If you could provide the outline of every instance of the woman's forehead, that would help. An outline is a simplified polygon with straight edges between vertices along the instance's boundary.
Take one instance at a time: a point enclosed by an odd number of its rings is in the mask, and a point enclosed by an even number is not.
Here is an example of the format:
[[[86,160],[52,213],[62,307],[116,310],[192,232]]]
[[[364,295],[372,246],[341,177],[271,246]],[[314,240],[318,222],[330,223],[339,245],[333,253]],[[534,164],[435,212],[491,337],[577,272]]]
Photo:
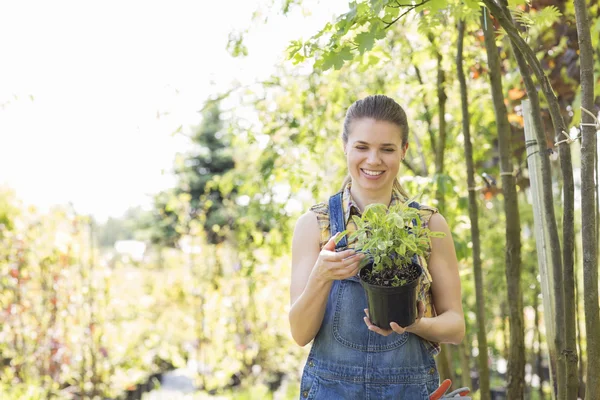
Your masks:
[[[386,121],[379,121],[368,118],[353,121],[349,134],[349,140],[353,142],[359,141],[371,144],[382,144],[386,143],[393,144],[397,144],[401,142],[401,128],[396,124]]]

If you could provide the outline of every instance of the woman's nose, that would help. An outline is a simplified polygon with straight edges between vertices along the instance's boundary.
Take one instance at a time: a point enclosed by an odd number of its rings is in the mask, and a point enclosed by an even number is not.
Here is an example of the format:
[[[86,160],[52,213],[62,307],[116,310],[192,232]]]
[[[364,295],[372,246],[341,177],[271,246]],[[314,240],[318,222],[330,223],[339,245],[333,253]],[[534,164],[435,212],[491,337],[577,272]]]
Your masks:
[[[367,160],[368,163],[373,165],[377,165],[380,163],[380,159],[379,155],[377,151],[373,151],[369,152]]]

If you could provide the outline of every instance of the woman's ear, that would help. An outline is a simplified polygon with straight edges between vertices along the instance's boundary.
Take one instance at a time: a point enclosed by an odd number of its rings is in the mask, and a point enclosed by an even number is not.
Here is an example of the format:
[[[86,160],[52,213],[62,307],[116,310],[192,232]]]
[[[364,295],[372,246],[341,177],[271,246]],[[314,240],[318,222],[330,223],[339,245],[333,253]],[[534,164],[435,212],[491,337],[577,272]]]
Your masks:
[[[402,161],[403,160],[405,160],[403,159],[407,156],[406,155],[409,145],[408,141],[403,147]]]

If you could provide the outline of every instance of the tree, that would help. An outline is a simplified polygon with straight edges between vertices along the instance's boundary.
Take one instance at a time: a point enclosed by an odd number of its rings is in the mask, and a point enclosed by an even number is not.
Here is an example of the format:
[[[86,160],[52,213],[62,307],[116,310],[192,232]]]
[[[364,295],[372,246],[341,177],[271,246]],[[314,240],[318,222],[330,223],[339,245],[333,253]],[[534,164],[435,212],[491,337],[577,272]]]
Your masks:
[[[600,324],[598,293],[598,242],[596,224],[598,213],[596,198],[598,194],[595,182],[595,161],[597,157],[597,122],[594,128],[594,117],[587,112],[594,110],[594,73],[593,50],[587,8],[585,0],[574,0],[575,5],[577,28],[580,51],[580,64],[582,92],[582,108],[589,111],[582,114],[581,173],[581,195],[583,251],[585,324],[587,340],[587,382],[586,389],[587,399],[600,399],[600,341],[598,335]]]
[[[152,243],[169,247],[176,247],[182,235],[193,233],[192,226],[200,223],[210,244],[220,244],[226,239],[226,227],[232,223],[231,213],[224,204],[226,198],[219,189],[218,182],[226,173],[234,169],[235,165],[232,157],[228,136],[223,128],[219,100],[208,100],[202,112],[202,122],[195,128],[190,136],[190,150],[186,153],[178,155],[174,166],[177,182],[175,187],[163,191],[154,196],[154,208],[151,216],[142,219],[139,226]]]
[[[543,200],[546,210],[546,225],[550,235],[554,278],[554,286],[556,325],[555,343],[557,358],[557,383],[558,397],[562,399],[567,396],[567,376],[576,375],[577,355],[571,339],[567,343],[566,334],[573,331],[574,327],[567,328],[567,323],[575,322],[566,318],[567,311],[574,314],[574,296],[566,297],[573,292],[574,206],[574,187],[570,148],[571,140],[563,140],[563,132],[566,136],[566,128],[556,96],[544,71],[534,52],[520,35],[512,19],[506,0],[499,4],[492,0],[484,0],[484,3],[505,31],[510,39],[512,48],[527,89],[527,93],[531,100],[538,143],[545,143],[545,136],[541,128],[537,91],[531,79],[530,66],[538,80],[549,106],[549,110],[554,128],[556,142],[560,143],[559,150],[563,183],[563,248],[561,253],[560,242],[554,216],[554,207],[552,197],[550,171],[546,154],[542,155],[542,167],[544,195]]]
[[[510,347],[508,359],[508,384],[507,397],[516,399],[523,398],[524,394],[525,372],[525,357],[523,307],[521,284],[521,257],[520,220],[518,202],[518,197],[513,169],[512,156],[510,140],[511,127],[508,119],[503,92],[500,59],[495,42],[492,22],[489,18],[487,11],[484,9],[481,16],[488,64],[491,92],[496,119],[499,146],[502,186],[502,191],[504,198],[504,212],[506,217],[505,230],[505,269],[508,294],[507,298],[510,317]]]
[[[488,362],[488,350],[485,323],[485,303],[481,262],[480,239],[477,197],[475,182],[475,171],[470,129],[470,115],[468,107],[468,99],[467,84],[463,64],[463,46],[465,26],[465,21],[460,19],[458,29],[459,34],[457,45],[457,69],[460,86],[462,117],[462,130],[464,138],[464,145],[467,173],[467,179],[469,198],[469,217],[471,224],[471,234],[473,262],[473,269],[475,282],[476,300],[478,350],[480,393],[481,400],[490,400],[490,388]]]
[[[202,111],[202,122],[191,135],[192,147],[188,153],[181,156],[176,163],[175,172],[178,178],[176,193],[189,195],[189,207],[187,211],[187,217],[189,221],[200,218],[209,243],[215,244],[220,243],[225,239],[223,228],[231,224],[231,219],[223,205],[224,198],[217,186],[212,183],[234,168],[234,164],[227,137],[223,129],[221,118],[220,106],[218,101],[209,101]]]

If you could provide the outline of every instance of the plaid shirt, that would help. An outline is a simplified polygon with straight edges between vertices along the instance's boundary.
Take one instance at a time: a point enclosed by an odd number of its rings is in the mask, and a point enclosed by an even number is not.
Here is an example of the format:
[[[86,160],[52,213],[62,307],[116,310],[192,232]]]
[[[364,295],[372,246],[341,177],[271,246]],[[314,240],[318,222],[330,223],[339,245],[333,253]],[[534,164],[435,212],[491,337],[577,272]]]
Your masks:
[[[430,253],[429,251],[424,257],[420,257],[420,262],[423,267],[424,273],[419,284],[418,291],[418,297],[425,305],[424,317],[434,317],[436,314],[432,299],[431,288],[432,279],[427,267]],[[352,197],[350,191],[351,185],[349,182],[343,189],[342,199],[346,228],[349,232],[348,236],[356,229],[356,225],[351,217],[354,215],[360,216],[361,214]],[[310,210],[316,214],[321,232],[320,245],[321,249],[326,244],[330,237],[329,225],[329,208],[328,203],[320,203],[313,206]],[[424,205],[420,205],[419,213],[424,227],[427,227],[430,217],[434,214],[438,212],[437,209]],[[394,189],[389,207],[397,204],[408,200],[400,193]],[[428,351],[434,355],[438,354],[440,350],[439,343],[424,340]],[[348,242],[348,248],[355,248],[356,239]]]

